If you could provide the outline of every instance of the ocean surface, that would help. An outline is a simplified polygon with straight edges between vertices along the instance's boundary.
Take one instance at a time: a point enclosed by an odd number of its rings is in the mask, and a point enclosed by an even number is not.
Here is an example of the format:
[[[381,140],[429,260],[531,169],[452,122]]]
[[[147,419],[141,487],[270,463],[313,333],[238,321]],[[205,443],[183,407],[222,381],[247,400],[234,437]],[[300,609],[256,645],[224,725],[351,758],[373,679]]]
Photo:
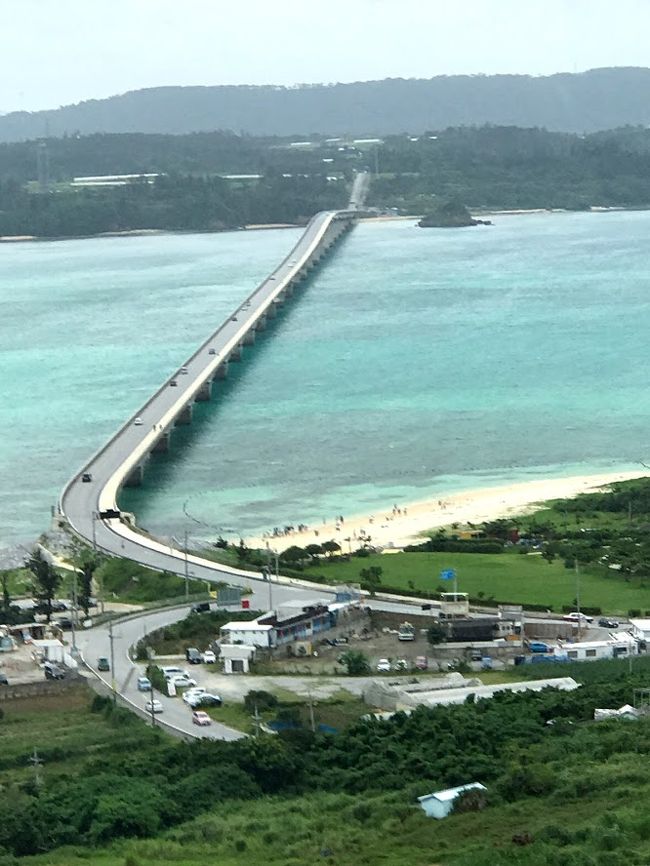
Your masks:
[[[212,403],[196,405],[194,425],[174,432],[171,454],[151,459],[142,488],[123,492],[121,506],[136,513],[141,526],[166,536],[189,530],[193,537],[248,536],[278,526],[364,512],[458,490],[548,476],[634,468],[650,460],[650,356],[646,347],[650,328],[650,212],[497,216],[492,227],[456,230],[416,229],[411,221],[361,224],[342,242],[240,364],[231,364],[229,380],[216,386]],[[28,542],[49,526],[50,509],[67,478],[160,383],[290,249],[297,230],[221,234],[175,235],[0,245],[0,356],[2,423],[0,451],[0,547]]]

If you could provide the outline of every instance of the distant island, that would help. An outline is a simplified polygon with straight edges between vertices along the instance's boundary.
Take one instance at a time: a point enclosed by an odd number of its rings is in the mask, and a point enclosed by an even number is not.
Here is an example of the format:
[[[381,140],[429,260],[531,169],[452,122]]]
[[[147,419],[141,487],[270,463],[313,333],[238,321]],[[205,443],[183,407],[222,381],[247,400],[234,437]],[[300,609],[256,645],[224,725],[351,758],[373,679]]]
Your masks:
[[[418,223],[419,227],[429,227],[444,228],[465,227],[481,225],[492,225],[491,221],[487,220],[474,219],[467,208],[459,202],[448,201],[441,204],[433,211],[429,214],[424,216]]]

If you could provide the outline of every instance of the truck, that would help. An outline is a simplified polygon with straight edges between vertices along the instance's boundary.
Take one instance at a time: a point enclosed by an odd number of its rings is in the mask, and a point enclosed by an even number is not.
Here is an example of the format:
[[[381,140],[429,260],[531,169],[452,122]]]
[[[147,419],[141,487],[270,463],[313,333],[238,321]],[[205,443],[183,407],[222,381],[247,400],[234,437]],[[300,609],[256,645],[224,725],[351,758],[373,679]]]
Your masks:
[[[406,621],[401,623],[398,630],[398,640],[403,641],[415,641],[415,629],[411,623]]]

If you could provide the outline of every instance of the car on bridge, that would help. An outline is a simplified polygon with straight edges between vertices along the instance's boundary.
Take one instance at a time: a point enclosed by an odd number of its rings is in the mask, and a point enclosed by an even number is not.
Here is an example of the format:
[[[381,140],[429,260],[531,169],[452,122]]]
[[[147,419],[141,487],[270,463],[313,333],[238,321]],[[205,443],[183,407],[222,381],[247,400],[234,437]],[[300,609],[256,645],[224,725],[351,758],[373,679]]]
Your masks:
[[[157,699],[153,699],[146,702],[144,706],[146,712],[151,713],[157,714],[163,712],[163,706],[161,702]]]
[[[137,683],[137,687],[138,691],[152,691],[152,686],[151,682],[149,678],[144,676],[138,678]]]

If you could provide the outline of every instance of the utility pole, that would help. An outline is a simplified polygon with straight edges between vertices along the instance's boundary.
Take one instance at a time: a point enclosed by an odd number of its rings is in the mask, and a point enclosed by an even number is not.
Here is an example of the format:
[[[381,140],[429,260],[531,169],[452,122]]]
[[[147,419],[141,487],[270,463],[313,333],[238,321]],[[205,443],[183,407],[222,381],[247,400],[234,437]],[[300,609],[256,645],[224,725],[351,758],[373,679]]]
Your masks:
[[[272,589],[271,572],[269,566],[263,566],[261,571],[264,579],[268,583],[269,597],[269,610],[273,610]]]
[[[96,511],[92,511],[92,529],[93,549],[95,553],[97,551],[96,528],[96,520],[98,515]]]
[[[114,657],[114,643],[113,626],[112,621],[109,621],[109,627],[110,656],[111,678],[111,683],[113,704],[116,705],[116,684],[115,680]]]
[[[185,559],[184,563],[185,583],[185,599],[187,600],[189,597],[189,581],[188,548],[188,532],[186,527],[184,534],[184,545]]]
[[[34,772],[34,783],[37,790],[39,789],[43,783],[40,773],[40,768],[44,762],[39,756],[35,746],[33,752],[33,753],[28,760],[32,765]]]
[[[76,568],[73,571],[72,598],[71,634],[72,640],[72,653],[73,657],[77,657],[76,631],[77,611],[78,613],[77,602],[77,573]]]
[[[314,706],[313,699],[311,691],[308,694],[308,702],[310,718],[310,728],[313,734],[316,730],[314,712]]]
[[[574,565],[576,578],[576,608],[578,615],[578,637],[580,638],[581,634],[582,620],[581,616],[580,601],[580,577],[579,566],[577,556],[574,561]]]
[[[261,726],[261,721],[258,710],[257,704],[255,704],[253,719],[254,721],[256,736],[260,736]]]
[[[156,722],[154,708],[154,692],[153,683],[151,683],[150,694],[150,711],[152,727],[155,728],[156,726]]]

